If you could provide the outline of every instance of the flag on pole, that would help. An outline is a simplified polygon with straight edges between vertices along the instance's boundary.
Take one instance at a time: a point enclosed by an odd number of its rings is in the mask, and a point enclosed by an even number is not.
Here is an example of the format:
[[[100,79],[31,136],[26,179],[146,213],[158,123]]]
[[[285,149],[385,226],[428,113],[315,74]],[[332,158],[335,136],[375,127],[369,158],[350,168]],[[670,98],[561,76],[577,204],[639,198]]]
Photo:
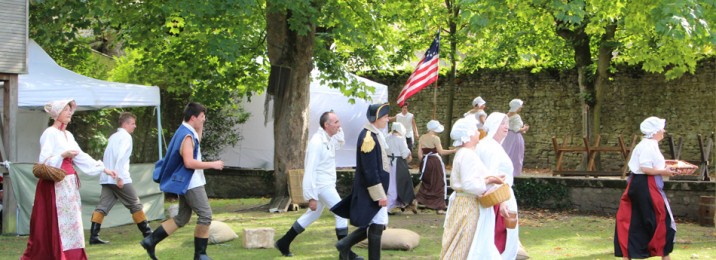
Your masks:
[[[438,79],[438,73],[439,69],[438,65],[439,59],[439,48],[440,36],[438,32],[436,37],[425,54],[423,59],[418,64],[415,70],[409,78],[400,93],[397,100],[398,105],[402,106],[407,99],[420,91]]]

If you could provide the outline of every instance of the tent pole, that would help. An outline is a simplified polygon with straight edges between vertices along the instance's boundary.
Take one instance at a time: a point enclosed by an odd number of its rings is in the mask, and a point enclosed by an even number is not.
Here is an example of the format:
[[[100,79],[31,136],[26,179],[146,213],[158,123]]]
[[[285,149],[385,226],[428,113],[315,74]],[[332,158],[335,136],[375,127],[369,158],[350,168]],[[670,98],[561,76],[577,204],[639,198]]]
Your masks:
[[[161,118],[160,105],[156,106],[157,118],[157,126],[158,136],[157,134],[158,142],[158,146],[159,160],[163,159],[163,152],[162,133],[163,133],[161,123]]]

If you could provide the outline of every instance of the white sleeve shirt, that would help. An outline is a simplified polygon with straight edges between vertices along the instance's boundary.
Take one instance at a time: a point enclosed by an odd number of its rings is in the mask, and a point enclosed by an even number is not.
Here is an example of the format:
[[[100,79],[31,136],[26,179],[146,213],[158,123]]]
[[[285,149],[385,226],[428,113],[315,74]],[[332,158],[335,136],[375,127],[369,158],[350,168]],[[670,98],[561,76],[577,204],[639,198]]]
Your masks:
[[[490,137],[488,137],[481,140],[476,149],[478,155],[489,171],[497,175],[504,175],[506,183],[511,186],[513,185],[514,181],[513,171],[514,167],[510,158],[507,154],[504,149],[497,141]]]
[[[65,151],[72,150],[78,151],[78,153],[72,160],[73,165],[86,174],[94,177],[105,169],[103,162],[95,160],[81,149],[75,140],[73,135],[68,131],[62,131],[54,127],[48,127],[43,133],[40,139],[40,143],[41,149],[38,161],[45,164],[56,167],[61,167],[64,158],[60,155]]]
[[[343,132],[340,131],[332,137],[328,136],[324,129],[320,128],[311,138],[307,146],[304,164],[303,191],[304,200],[318,200],[318,194],[321,189],[327,187],[335,187],[336,181],[335,150],[342,146]]]
[[[453,161],[453,171],[450,177],[450,182],[451,186],[454,190],[478,196],[483,194],[488,189],[484,178],[490,175],[488,170],[482,162],[475,151],[467,148],[460,148],[457,152]]]
[[[645,138],[633,149],[632,156],[628,164],[630,171],[635,174],[645,174],[641,169],[641,167],[657,169],[664,169],[666,166],[664,157],[659,148],[657,140]]]
[[[133,143],[132,137],[124,128],[118,128],[116,132],[109,137],[108,144],[105,150],[103,160],[107,168],[116,172],[118,177],[122,179],[124,183],[132,183],[132,181],[129,170],[130,162],[130,157],[132,153]],[[116,184],[116,180],[103,172],[100,176],[100,184]]]

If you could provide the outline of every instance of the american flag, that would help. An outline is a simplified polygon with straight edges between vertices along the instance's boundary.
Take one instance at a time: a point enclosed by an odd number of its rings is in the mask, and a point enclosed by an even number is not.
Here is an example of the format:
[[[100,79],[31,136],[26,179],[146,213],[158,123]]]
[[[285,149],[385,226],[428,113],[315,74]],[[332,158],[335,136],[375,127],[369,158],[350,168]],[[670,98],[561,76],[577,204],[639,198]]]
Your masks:
[[[397,102],[399,106],[402,106],[407,99],[420,91],[438,79],[438,73],[439,69],[438,65],[439,59],[439,46],[440,36],[438,32],[436,37],[426,52],[423,59],[419,62],[416,69],[407,81],[404,87],[398,97]]]

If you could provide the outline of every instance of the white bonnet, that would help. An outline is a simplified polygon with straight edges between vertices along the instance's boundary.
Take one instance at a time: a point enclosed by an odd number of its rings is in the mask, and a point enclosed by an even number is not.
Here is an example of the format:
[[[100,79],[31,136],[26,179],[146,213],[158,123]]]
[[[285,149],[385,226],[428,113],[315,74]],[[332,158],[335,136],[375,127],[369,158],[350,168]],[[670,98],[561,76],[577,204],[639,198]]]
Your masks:
[[[444,129],[444,127],[436,120],[430,120],[427,124],[427,129],[428,131],[432,131],[436,133],[441,133]]]
[[[509,112],[515,112],[521,107],[522,107],[524,102],[520,99],[514,99],[509,102],[509,108],[510,106]]]
[[[653,117],[653,116],[644,120],[640,125],[640,129],[646,138],[652,138],[654,134],[655,134],[660,130],[664,129],[665,127],[665,119],[657,118],[659,117]]]
[[[506,118],[507,120],[507,115],[503,113],[499,112],[492,112],[487,118],[483,126],[483,128],[487,133],[487,137],[492,138],[493,138],[500,126],[504,121]]]
[[[406,132],[406,130],[402,123],[397,122],[393,122],[395,123],[392,123],[391,130],[396,132],[400,134],[401,136],[405,136]]]
[[[61,100],[51,101],[44,106],[44,110],[49,114],[52,119],[57,119],[57,118],[64,108],[68,105],[70,105],[70,110],[73,114],[76,109],[76,103],[73,99],[69,99],[67,100]]]
[[[467,118],[461,118],[456,121],[451,130],[450,136],[453,141],[453,146],[460,146],[470,141],[470,138],[474,135],[478,133],[477,123],[474,118],[469,117]]]
[[[486,101],[481,97],[479,96],[474,99],[473,99],[472,103],[473,107],[485,105],[486,103]]]

